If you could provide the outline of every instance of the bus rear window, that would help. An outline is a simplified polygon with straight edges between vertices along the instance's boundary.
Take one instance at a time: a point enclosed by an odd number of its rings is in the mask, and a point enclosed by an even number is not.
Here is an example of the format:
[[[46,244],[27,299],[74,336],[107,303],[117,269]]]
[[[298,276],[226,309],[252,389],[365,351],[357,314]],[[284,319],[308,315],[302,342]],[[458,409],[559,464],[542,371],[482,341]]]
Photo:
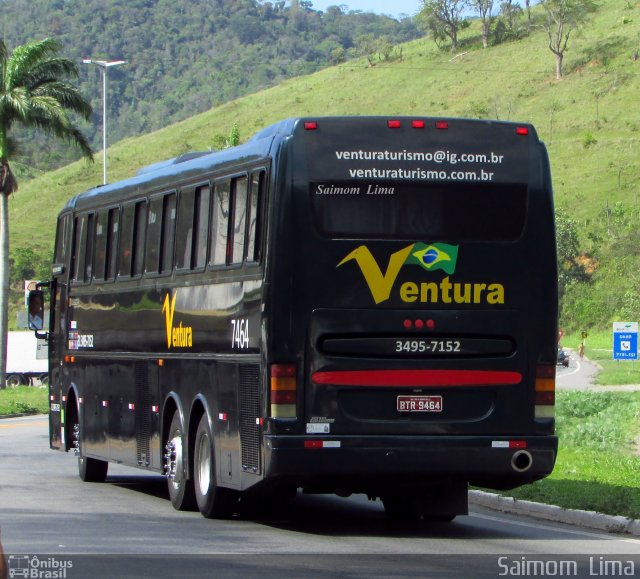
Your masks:
[[[473,183],[430,183],[410,184],[394,182],[328,182],[311,184],[311,199],[316,230],[325,237],[339,238],[431,239],[465,241],[513,241],[520,237],[525,224],[527,205],[527,187],[523,184]]]

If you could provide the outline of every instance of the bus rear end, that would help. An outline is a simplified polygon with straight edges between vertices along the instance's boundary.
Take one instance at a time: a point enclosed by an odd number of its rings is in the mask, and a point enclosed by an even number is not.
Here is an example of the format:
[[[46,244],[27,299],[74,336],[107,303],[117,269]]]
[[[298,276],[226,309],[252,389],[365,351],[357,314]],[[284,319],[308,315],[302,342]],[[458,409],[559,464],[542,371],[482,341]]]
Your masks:
[[[545,477],[552,471],[558,446],[554,431],[554,401],[557,324],[556,254],[552,195],[547,153],[531,125],[454,119],[368,118],[308,118],[297,122],[281,160],[290,168],[291,181],[279,185],[286,194],[279,206],[282,225],[273,236],[280,256],[273,261],[273,302],[275,306],[270,348],[270,417],[266,448],[266,475],[312,492],[363,493],[383,499],[387,512],[450,518],[465,513],[468,484],[504,490]],[[278,249],[278,239],[287,243]]]

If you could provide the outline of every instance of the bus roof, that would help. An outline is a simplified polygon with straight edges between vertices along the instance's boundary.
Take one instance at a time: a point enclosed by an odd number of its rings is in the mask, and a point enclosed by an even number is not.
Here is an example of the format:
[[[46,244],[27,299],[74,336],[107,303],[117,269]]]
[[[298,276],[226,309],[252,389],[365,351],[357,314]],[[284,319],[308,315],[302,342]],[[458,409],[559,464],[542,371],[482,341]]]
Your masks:
[[[160,191],[176,187],[176,173],[180,172],[180,180],[188,181],[195,179],[212,170],[227,167],[236,167],[240,164],[254,162],[274,154],[273,144],[293,135],[299,127],[309,128],[315,126],[343,124],[347,135],[354,125],[361,127],[383,126],[382,122],[392,129],[392,122],[402,126],[413,123],[440,124],[437,128],[451,125],[461,125],[488,130],[500,126],[523,127],[528,131],[528,135],[537,139],[537,135],[533,126],[527,123],[517,123],[509,121],[502,121],[437,117],[379,116],[347,116],[327,117],[298,117],[282,120],[261,130],[244,144],[220,151],[200,152],[192,152],[144,167],[133,177],[113,183],[98,186],[72,197],[61,211],[111,205],[126,199],[132,199],[147,194],[151,191]]]

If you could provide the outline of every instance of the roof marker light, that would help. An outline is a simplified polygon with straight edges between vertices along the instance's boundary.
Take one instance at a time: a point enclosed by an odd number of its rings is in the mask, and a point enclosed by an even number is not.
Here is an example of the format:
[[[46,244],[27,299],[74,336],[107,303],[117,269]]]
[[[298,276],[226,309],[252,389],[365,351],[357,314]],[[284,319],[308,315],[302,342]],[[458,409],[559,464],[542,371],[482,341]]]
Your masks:
[[[425,121],[423,120],[413,120],[412,123],[412,127],[418,129],[424,129],[426,125]]]
[[[401,124],[400,120],[388,120],[388,127],[394,129],[401,128]]]
[[[435,124],[436,129],[441,130],[446,130],[449,128],[449,124],[448,121],[436,121]]]
[[[307,130],[317,130],[318,128],[318,123],[315,121],[306,121],[308,122],[304,122],[304,129]]]
[[[516,134],[525,136],[529,134],[529,129],[526,127],[517,127],[516,130]]]

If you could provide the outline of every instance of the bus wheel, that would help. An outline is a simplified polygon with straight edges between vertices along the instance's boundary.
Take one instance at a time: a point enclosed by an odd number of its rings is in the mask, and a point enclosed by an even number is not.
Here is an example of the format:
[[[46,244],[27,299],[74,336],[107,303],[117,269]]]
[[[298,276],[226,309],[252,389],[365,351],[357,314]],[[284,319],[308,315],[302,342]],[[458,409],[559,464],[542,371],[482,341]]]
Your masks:
[[[437,515],[431,516],[426,514],[424,517],[425,522],[430,523],[448,523],[453,521],[456,517],[456,515]]]
[[[405,497],[391,494],[383,497],[382,500],[385,512],[388,517],[393,520],[406,522],[417,521],[421,518],[421,512],[416,508],[413,500],[409,497]]]
[[[73,429],[74,442],[73,443],[74,451],[77,455],[78,459],[78,470],[81,480],[85,482],[105,482],[108,470],[108,462],[88,457],[82,455],[80,431],[80,425],[75,421]]]
[[[171,423],[167,442],[165,447],[164,464],[164,471],[167,478],[169,496],[173,507],[177,510],[189,510],[193,508],[194,502],[193,482],[187,478],[185,446],[185,440],[179,412],[176,410]]]
[[[199,423],[195,439],[194,454],[194,478],[195,494],[198,507],[203,516],[210,518],[218,518],[223,519],[231,517],[238,503],[238,494],[231,489],[220,487],[216,485],[213,439],[207,415],[204,414]]]

